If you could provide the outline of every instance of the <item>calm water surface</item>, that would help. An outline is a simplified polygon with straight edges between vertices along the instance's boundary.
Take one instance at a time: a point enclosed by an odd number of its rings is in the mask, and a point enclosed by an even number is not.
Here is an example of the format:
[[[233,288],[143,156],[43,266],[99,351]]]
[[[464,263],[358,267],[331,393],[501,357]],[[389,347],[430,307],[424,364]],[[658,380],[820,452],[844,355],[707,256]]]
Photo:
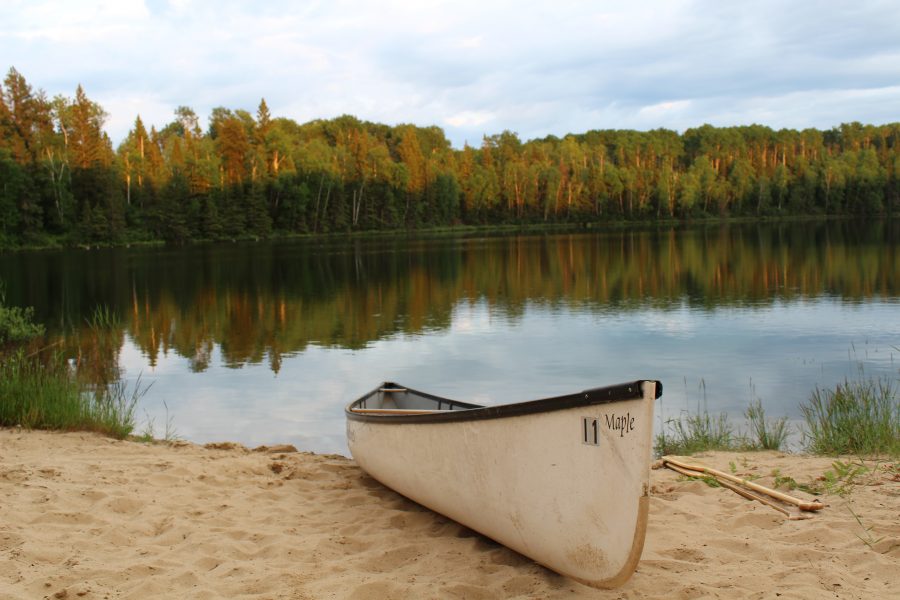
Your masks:
[[[345,453],[343,406],[386,379],[449,397],[491,403],[536,398],[640,378],[662,379],[665,393],[656,408],[660,420],[702,407],[739,417],[751,399],[759,398],[769,414],[799,420],[799,406],[813,390],[860,374],[900,376],[900,226],[892,222],[751,225],[639,231],[468,238],[303,241],[162,248],[0,254],[0,278],[7,287],[7,303],[35,307],[37,318],[48,325],[48,336],[100,381],[117,375],[150,386],[138,405],[141,431],[151,423],[160,436],[168,423],[180,437],[197,442],[229,440],[249,445],[292,443],[304,450]],[[86,325],[99,305],[116,327],[102,334]]]

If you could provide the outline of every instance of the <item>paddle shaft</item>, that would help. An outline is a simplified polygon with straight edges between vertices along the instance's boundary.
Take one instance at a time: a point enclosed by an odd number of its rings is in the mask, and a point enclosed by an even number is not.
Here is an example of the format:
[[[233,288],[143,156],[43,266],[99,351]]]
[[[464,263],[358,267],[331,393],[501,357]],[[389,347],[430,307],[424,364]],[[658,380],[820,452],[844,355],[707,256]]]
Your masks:
[[[756,500],[779,511],[786,515],[790,515],[789,511],[785,508],[768,499],[763,496],[750,491],[732,483],[715,478],[718,484],[731,490],[745,498],[751,500]],[[667,464],[668,468],[689,477],[703,477],[705,474],[701,472],[688,470],[673,464]]]
[[[721,471],[700,465],[693,465],[679,461],[670,457],[663,457],[663,463],[669,463],[676,466],[693,471],[711,475],[719,479],[723,479],[732,482],[782,501],[796,506],[802,510],[809,511],[815,511],[823,508],[824,504],[816,500],[812,502],[807,502],[783,493]]]

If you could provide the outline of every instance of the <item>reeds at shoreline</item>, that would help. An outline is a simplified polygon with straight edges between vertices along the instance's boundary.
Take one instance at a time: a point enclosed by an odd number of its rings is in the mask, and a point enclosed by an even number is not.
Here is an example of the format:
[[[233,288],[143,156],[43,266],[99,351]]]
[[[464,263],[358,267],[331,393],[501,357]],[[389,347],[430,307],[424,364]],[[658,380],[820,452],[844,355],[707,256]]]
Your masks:
[[[118,438],[126,438],[135,428],[135,407],[142,392],[139,382],[131,392],[119,378],[102,385],[90,384],[79,376],[77,370],[71,367],[62,353],[54,348],[28,349],[28,342],[43,334],[43,327],[33,322],[31,309],[5,308],[3,290],[0,288],[0,426],[61,430],[82,430],[95,431]],[[91,326],[97,331],[104,329],[103,312],[98,310]]]
[[[832,389],[815,388],[807,402],[799,405],[805,424],[800,429],[803,449],[812,454],[833,456],[846,455],[871,455],[900,456],[900,396],[889,378],[862,377],[856,380],[846,380]],[[747,430],[741,433],[726,413],[711,415],[705,407],[691,413],[687,412],[666,421],[654,441],[654,452],[658,455],[686,455],[715,450],[784,450],[791,432],[786,417],[767,418],[760,399],[751,401],[744,413],[747,423]]]
[[[863,455],[883,454],[890,455],[900,455],[900,401],[895,387],[890,379],[884,378],[859,380],[847,380],[831,389],[822,390],[815,388],[808,403],[800,406],[807,428],[804,434],[807,440],[807,447],[813,454],[836,455],[846,454]]]
[[[120,380],[105,386],[90,386],[78,379],[77,374],[70,370],[62,357],[56,356],[41,361],[20,351],[5,356],[0,371],[0,425],[33,429],[72,430],[94,431],[122,439],[131,434],[135,426],[135,407],[140,394],[139,386],[131,393]]]

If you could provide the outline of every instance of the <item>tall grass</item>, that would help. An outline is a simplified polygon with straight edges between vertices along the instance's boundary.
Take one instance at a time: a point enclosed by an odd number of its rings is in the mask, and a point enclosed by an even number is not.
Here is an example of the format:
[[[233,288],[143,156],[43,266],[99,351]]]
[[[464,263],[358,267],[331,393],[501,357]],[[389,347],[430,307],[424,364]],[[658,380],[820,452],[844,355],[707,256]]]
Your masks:
[[[713,415],[704,410],[693,413],[684,413],[677,419],[668,419],[654,441],[654,452],[660,456],[668,454],[688,455],[706,451],[721,450],[782,450],[786,444],[789,432],[786,416],[776,419],[767,418],[759,399],[750,403],[744,414],[747,420],[748,432],[737,431],[726,412]]]
[[[131,392],[118,376],[102,379],[102,383],[90,383],[70,366],[63,353],[51,347],[35,350],[27,345],[30,340],[36,340],[43,332],[43,327],[33,322],[31,310],[5,306],[2,286],[0,286],[0,426],[66,430],[90,430],[121,438],[128,436],[135,427],[135,407],[141,395],[146,392],[138,381]],[[98,310],[91,326],[97,336],[108,329],[112,318],[108,311]]]
[[[780,450],[785,446],[789,433],[787,417],[772,419],[766,417],[761,400],[758,398],[750,403],[744,414],[749,426],[747,441],[754,448],[768,450]]]
[[[871,379],[853,381],[847,380],[831,389],[822,390],[816,387],[807,403],[800,406],[806,425],[804,437],[808,450],[817,454],[840,455],[848,454],[863,455],[885,454],[895,456],[900,454],[900,397],[891,381],[887,378]]]
[[[677,419],[671,419],[667,420],[663,429],[656,437],[654,444],[654,452],[660,456],[673,454],[680,455],[687,455],[709,450],[725,450],[732,449],[735,445],[734,429],[729,421],[726,413],[721,413],[716,416],[712,416],[705,410],[696,414],[684,413]]]
[[[900,456],[900,394],[891,379],[885,377],[874,379],[870,377],[845,381],[831,389],[816,388],[811,394],[809,401],[799,406],[806,425],[801,432],[805,449],[814,454],[833,456],[848,455],[866,456],[885,455],[893,457]],[[758,398],[751,401],[744,413],[748,427],[747,432],[736,432],[726,413],[713,415],[698,405],[696,413],[683,413],[679,418],[667,420],[653,442],[656,455],[675,454],[691,454],[713,450],[754,450],[758,449],[781,450],[785,447],[790,431],[786,417],[768,418]]]
[[[748,426],[748,432],[738,431],[731,422],[727,413],[723,412],[712,416],[707,409],[706,389],[705,380],[701,380],[699,390],[703,401],[698,401],[696,413],[683,412],[677,419],[670,419],[665,422],[654,440],[654,452],[659,456],[670,454],[687,455],[705,451],[720,450],[780,450],[785,446],[790,432],[786,417],[775,419],[767,418],[760,399],[754,396],[744,413]]]
[[[4,357],[0,372],[0,424],[7,426],[39,427],[60,428],[64,423],[71,422],[72,415],[82,412],[81,387],[72,375],[68,373],[55,360],[46,364],[32,356],[26,355],[24,349],[19,349]]]
[[[121,439],[131,434],[135,426],[135,406],[143,392],[139,382],[131,392],[120,379],[102,386],[89,386],[78,379],[75,373],[70,371],[63,358],[57,354],[47,360],[39,360],[20,349],[4,357],[0,368],[0,425],[39,429],[95,431]]]

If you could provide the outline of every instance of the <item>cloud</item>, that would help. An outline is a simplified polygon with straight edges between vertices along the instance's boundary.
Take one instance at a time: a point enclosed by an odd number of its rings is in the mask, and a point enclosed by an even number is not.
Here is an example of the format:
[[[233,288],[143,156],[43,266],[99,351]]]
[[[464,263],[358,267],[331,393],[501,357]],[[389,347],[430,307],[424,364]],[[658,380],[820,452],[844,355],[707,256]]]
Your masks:
[[[77,2],[8,0],[0,8],[0,51],[32,84],[50,93],[72,95],[78,83],[111,114],[107,129],[115,140],[121,139],[139,112],[148,124],[165,125],[178,105],[189,105],[204,117],[216,106],[253,110],[264,96],[273,114],[301,121],[349,113],[371,121],[443,126],[456,147],[504,130],[516,131],[524,139],[604,128],[684,128],[708,122],[723,125],[757,122],[782,127],[829,127],[847,120],[878,122],[895,120],[900,70],[900,9],[887,2],[772,2],[733,4],[707,0],[657,1],[630,4],[570,2],[532,3],[458,1],[312,2],[220,0],[141,0]]]
[[[463,111],[452,116],[444,118],[444,122],[454,127],[473,126],[480,126],[493,120],[495,117],[492,113],[481,111]]]

